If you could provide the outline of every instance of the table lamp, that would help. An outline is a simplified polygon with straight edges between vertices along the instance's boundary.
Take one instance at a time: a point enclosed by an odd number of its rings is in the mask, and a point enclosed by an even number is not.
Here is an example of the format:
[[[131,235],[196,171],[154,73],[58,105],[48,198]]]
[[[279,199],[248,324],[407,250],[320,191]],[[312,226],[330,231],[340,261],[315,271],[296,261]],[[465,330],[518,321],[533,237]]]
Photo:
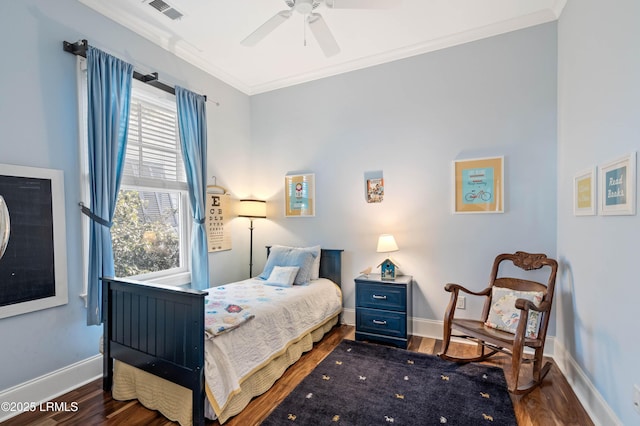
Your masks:
[[[376,252],[383,253],[388,253],[400,250],[399,249],[394,237],[390,234],[383,234],[379,236],[377,248]],[[377,266],[381,268],[381,276],[382,280],[394,280],[396,276],[397,270],[397,264],[392,261],[390,257],[389,257]]]

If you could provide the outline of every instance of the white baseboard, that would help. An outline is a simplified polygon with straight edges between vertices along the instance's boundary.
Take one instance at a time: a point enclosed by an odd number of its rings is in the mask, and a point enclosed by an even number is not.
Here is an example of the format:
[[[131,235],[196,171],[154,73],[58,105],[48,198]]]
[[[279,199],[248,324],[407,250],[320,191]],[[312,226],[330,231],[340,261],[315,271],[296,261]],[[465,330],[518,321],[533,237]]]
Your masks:
[[[343,324],[354,326],[355,326],[355,309],[343,308],[341,322]]]
[[[622,426],[622,422],[618,419],[616,415],[575,360],[560,342],[556,343],[554,360],[560,369],[593,422],[597,425],[609,425]]]
[[[99,354],[31,380],[0,392],[0,402],[14,402],[39,404],[53,399],[92,381],[102,377],[102,370],[103,360],[102,355]],[[0,423],[22,413],[18,412],[12,412],[0,411]]]

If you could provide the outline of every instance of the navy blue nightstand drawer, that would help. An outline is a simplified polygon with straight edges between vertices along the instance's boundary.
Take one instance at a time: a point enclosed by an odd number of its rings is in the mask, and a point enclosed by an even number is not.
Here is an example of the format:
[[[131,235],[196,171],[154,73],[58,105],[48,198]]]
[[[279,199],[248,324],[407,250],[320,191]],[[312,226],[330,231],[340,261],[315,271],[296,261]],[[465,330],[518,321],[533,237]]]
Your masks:
[[[393,337],[406,338],[407,317],[405,313],[400,312],[382,311],[373,309],[359,308],[356,312],[356,328],[359,332],[379,334]]]
[[[357,281],[356,292],[356,306],[370,308],[406,312],[407,308],[407,302],[406,285],[379,284],[362,281]]]
[[[356,329],[355,336],[356,340],[375,341],[396,345],[402,348],[407,348],[412,330],[410,319],[412,315],[412,276],[402,275],[391,281],[382,280],[379,274],[361,275],[355,279],[356,299],[355,307],[356,315]]]

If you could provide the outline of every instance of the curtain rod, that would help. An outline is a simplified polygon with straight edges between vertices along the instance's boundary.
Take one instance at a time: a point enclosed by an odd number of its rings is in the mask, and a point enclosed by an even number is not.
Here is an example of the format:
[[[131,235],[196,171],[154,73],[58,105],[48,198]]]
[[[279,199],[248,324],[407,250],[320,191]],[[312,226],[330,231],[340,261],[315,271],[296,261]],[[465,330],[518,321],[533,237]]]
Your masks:
[[[169,93],[175,96],[175,88],[159,81],[157,72],[152,72],[154,73],[144,75],[134,70],[133,73],[133,78]],[[63,40],[63,50],[78,56],[86,57],[89,45],[87,40],[83,39],[75,43],[71,43]],[[207,99],[207,95],[202,95],[206,103]],[[212,101],[217,106],[221,105],[216,101]]]

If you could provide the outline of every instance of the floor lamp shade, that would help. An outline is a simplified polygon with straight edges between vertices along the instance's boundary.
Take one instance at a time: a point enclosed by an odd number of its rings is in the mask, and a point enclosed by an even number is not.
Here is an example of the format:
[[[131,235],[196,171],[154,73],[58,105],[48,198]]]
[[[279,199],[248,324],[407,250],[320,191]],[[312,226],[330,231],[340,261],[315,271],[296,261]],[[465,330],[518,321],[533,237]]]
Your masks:
[[[257,218],[266,218],[266,202],[261,200],[251,199],[241,199],[239,204],[238,213],[238,217]]]

